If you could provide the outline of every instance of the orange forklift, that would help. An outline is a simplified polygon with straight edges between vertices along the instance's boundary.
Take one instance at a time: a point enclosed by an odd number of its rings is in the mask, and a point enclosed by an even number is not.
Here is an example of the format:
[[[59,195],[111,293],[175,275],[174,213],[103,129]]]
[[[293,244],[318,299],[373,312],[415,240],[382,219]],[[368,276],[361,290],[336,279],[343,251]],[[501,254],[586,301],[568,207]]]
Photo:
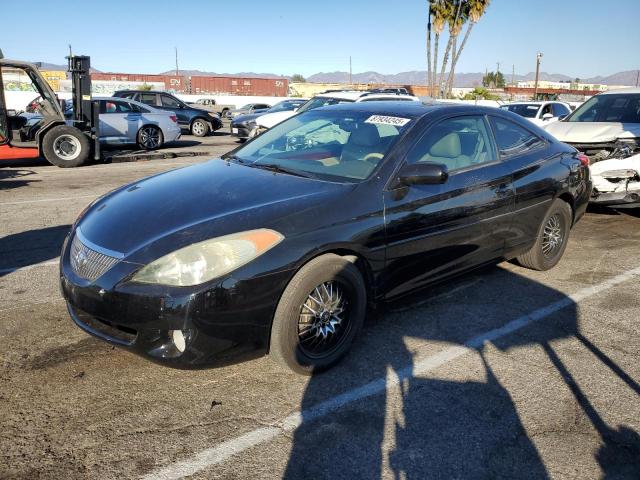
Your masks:
[[[0,49],[0,161],[14,159],[43,157],[52,164],[61,167],[76,167],[85,163],[92,153],[95,160],[100,160],[99,129],[99,109],[98,102],[92,102],[91,95],[90,60],[88,56],[68,56],[68,70],[71,74],[73,111],[72,119],[67,120],[64,115],[65,107],[64,100],[59,100],[35,65],[27,62],[5,59]],[[27,105],[24,110],[7,108],[6,95],[9,86],[26,85],[28,90],[38,96]]]

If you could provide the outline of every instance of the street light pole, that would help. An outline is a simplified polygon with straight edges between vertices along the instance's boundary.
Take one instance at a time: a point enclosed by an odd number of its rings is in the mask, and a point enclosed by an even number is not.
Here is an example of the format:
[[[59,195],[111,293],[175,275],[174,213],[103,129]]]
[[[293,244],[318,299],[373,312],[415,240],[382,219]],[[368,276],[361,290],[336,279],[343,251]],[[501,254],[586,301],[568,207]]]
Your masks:
[[[534,95],[534,101],[535,99],[536,101],[538,92],[539,72],[541,60],[543,56],[542,52],[537,52],[536,59],[536,72],[535,76]]]

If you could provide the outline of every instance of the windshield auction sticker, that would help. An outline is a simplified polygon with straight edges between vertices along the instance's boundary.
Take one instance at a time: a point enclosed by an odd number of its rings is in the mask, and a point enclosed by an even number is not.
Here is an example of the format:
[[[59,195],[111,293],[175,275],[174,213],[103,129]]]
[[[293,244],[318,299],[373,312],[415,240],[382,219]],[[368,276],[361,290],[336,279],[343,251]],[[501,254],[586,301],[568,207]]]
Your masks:
[[[380,124],[391,125],[401,127],[405,125],[411,121],[411,119],[403,118],[399,117],[376,115],[371,115],[364,123]]]

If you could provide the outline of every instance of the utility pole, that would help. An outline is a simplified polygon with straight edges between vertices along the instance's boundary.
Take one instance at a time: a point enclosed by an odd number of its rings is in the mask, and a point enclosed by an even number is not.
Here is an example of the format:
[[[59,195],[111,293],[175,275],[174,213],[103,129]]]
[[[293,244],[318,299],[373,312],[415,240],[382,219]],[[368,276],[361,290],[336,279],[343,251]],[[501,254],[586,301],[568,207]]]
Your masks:
[[[636,81],[636,85],[634,86],[638,87],[639,86],[640,74],[640,70],[638,70],[637,72]]]
[[[69,55],[71,58],[72,54],[72,48],[71,44],[68,44],[69,51]]]
[[[538,91],[539,73],[541,59],[544,55],[540,52],[537,52],[536,59],[536,72],[535,76],[534,95],[534,100],[536,100]]]
[[[512,86],[515,86],[515,64],[512,64],[512,83],[511,81]]]
[[[177,76],[179,76],[178,58],[178,52],[177,47],[174,47],[175,51],[175,67],[176,65],[175,74]]]
[[[352,58],[350,55],[349,60],[349,84],[352,85]]]

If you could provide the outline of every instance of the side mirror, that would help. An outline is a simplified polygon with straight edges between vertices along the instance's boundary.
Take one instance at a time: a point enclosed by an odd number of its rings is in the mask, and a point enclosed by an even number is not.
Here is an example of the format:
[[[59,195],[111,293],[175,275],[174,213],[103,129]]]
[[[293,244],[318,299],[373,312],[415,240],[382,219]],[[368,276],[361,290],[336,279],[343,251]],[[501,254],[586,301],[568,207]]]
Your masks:
[[[448,178],[448,170],[446,166],[441,164],[424,162],[426,163],[420,163],[405,165],[402,167],[398,175],[400,183],[407,186],[429,184],[442,184],[446,182]]]
[[[547,121],[553,118],[554,118],[553,114],[549,113],[545,113],[542,117],[542,118],[543,121]]]

